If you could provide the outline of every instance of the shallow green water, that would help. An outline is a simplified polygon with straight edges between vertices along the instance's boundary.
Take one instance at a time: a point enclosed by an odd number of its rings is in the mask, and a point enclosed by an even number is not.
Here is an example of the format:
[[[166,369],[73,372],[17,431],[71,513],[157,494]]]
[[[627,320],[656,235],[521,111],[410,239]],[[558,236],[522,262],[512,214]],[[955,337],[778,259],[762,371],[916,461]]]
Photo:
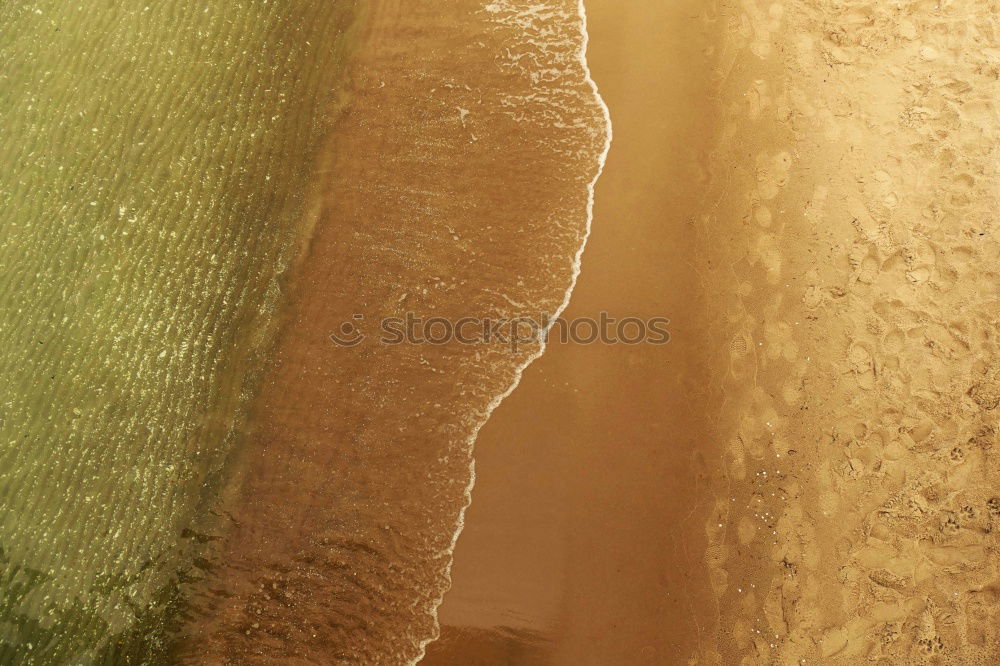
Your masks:
[[[183,562],[188,531],[211,473],[221,465],[271,332],[282,276],[305,232],[303,202],[317,148],[333,114],[340,63],[354,0],[217,1],[43,0],[0,6],[0,384],[0,663],[52,664],[126,661],[113,651],[118,637],[140,629],[137,617],[156,625],[162,598]],[[139,650],[139,662],[154,658],[155,643]]]

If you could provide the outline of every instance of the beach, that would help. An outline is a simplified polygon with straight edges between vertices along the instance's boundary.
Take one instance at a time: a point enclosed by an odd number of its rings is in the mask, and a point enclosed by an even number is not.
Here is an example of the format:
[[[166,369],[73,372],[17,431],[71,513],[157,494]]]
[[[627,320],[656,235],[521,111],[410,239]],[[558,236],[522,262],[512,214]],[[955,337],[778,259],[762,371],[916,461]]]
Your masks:
[[[0,398],[0,662],[32,664],[405,664],[494,666],[656,664],[996,664],[1000,658],[1000,481],[995,456],[1000,420],[1000,188],[1000,2],[996,0],[351,0],[327,5],[244,3],[227,8],[96,3],[89,12],[51,2],[0,9],[0,117],[0,366],[6,378]],[[612,319],[618,337],[581,337],[576,326]]]
[[[503,2],[488,5],[466,0],[446,6],[427,2],[372,2],[363,7],[357,45],[344,89],[350,100],[336,127],[309,245],[293,277],[272,367],[261,384],[244,436],[229,466],[230,484],[211,513],[224,517],[183,595],[185,605],[171,658],[187,663],[213,663],[232,658],[244,663],[405,663],[417,660],[437,634],[436,608],[448,584],[452,550],[472,486],[472,441],[500,398],[515,387],[522,369],[542,351],[538,340],[518,346],[407,341],[383,343],[380,322],[408,315],[446,320],[520,317],[559,312],[577,275],[577,255],[589,230],[591,190],[607,143],[606,117],[580,59],[583,36],[576,2],[553,3],[541,9]],[[340,344],[330,336],[345,332],[347,323],[358,344]]]
[[[595,227],[570,312],[622,307],[663,313],[673,321],[670,349],[551,348],[482,432],[477,445],[478,484],[441,614],[444,632],[427,663],[990,663],[997,658],[996,464],[990,461],[996,439],[997,243],[990,211],[996,204],[996,23],[987,6],[962,2],[889,8],[862,1],[838,8],[821,3],[632,3],[626,7],[591,1],[589,63],[612,111],[616,139],[597,193]]]

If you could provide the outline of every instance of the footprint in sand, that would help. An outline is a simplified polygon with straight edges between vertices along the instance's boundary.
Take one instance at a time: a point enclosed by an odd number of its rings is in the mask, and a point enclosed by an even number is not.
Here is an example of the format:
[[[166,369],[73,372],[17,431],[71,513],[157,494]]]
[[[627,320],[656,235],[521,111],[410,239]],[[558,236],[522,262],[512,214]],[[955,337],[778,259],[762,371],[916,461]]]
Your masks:
[[[982,592],[975,591],[970,594],[965,606],[964,621],[964,632],[966,641],[972,646],[979,648],[984,648],[997,642],[997,628],[1000,624],[1000,617],[996,617],[998,605],[1000,601],[995,591],[986,590]]]
[[[730,442],[727,448],[727,468],[734,479],[740,481],[745,479],[747,474],[746,449],[741,437],[737,434]]]
[[[789,378],[782,384],[781,396],[786,405],[800,405],[803,401],[805,394],[805,389],[804,380],[808,372],[810,364],[804,360],[799,360],[793,367],[789,374]]]
[[[770,3],[766,9],[752,0],[743,1],[743,8],[751,23],[753,38],[749,48],[753,54],[762,59],[766,58],[771,54],[773,46],[772,33],[779,31],[784,13],[784,6],[779,3]]]
[[[788,181],[790,168],[792,163],[791,153],[787,151],[781,151],[772,156],[764,153],[758,155],[756,161],[757,192],[761,200],[767,201],[775,198]]]
[[[739,542],[742,546],[748,545],[755,539],[759,531],[759,524],[748,516],[742,516],[739,521],[737,530]]]
[[[758,237],[755,248],[757,257],[760,263],[764,268],[767,274],[768,281],[773,284],[778,282],[781,276],[782,260],[781,252],[778,246],[776,237],[771,234],[763,234]]]
[[[790,363],[795,361],[798,356],[798,346],[795,341],[795,337],[792,323],[778,320],[778,308],[770,309],[768,320],[764,327],[764,337],[766,344],[766,354],[769,359],[781,359]]]
[[[848,347],[847,360],[850,372],[852,372],[859,387],[866,390],[870,390],[874,388],[875,378],[875,371],[873,359],[869,350],[862,345],[857,343],[853,343]]]
[[[840,506],[840,497],[835,488],[829,460],[825,460],[820,466],[817,474],[817,478],[819,489],[819,508],[823,515],[828,517],[834,515],[838,510]]]
[[[740,331],[733,336],[729,346],[731,370],[736,377],[742,377],[742,367],[750,349],[750,334],[744,331]]]
[[[723,568],[728,559],[727,548],[725,541],[731,503],[724,498],[720,497],[716,501],[709,519],[706,524],[707,547],[705,553],[705,561],[709,570],[709,582],[717,597],[723,595],[728,583],[728,572]]]
[[[821,222],[825,213],[826,205],[826,201],[829,194],[829,188],[825,186],[821,185],[814,188],[811,198],[807,203],[803,212],[803,216],[810,224],[817,224]]]
[[[773,216],[771,210],[766,206],[761,205],[757,207],[754,213],[754,221],[760,226],[766,228],[770,227],[773,221]]]
[[[852,248],[849,254],[849,261],[854,273],[853,279],[857,282],[863,284],[870,284],[874,283],[878,276],[880,265],[877,255],[877,248],[872,244],[855,244]]]

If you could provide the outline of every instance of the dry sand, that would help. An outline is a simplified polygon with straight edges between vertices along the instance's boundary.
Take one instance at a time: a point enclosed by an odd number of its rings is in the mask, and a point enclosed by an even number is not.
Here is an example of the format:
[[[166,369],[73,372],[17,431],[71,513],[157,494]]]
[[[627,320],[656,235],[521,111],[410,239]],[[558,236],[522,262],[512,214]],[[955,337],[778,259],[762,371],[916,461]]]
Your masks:
[[[997,421],[998,244],[995,217],[998,201],[998,3],[960,0],[948,2],[747,2],[719,7],[718,78],[722,117],[713,154],[713,198],[698,222],[703,244],[714,246],[720,271],[707,285],[715,298],[710,315],[731,346],[711,374],[723,382],[728,402],[712,438],[730,448],[716,512],[708,524],[709,558],[722,617],[719,648],[723,663],[924,663],[996,663],[998,657],[997,465],[993,460]]]

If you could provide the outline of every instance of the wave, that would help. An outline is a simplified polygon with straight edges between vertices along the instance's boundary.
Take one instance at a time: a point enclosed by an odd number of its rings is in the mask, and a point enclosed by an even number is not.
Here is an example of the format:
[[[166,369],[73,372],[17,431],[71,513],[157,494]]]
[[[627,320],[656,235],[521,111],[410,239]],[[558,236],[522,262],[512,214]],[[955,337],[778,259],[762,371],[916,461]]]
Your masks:
[[[594,188],[610,146],[610,117],[586,66],[585,8],[578,0],[455,2],[385,0],[367,3],[346,91],[349,101],[328,147],[328,167],[321,171],[313,236],[293,278],[275,357],[230,467],[233,479],[212,513],[228,517],[185,590],[185,621],[175,644],[176,655],[185,662],[204,663],[221,658],[330,660],[352,663],[413,663],[438,633],[436,610],[450,584],[451,559],[475,482],[472,449],[478,431],[543,348],[538,342],[514,348],[487,344],[382,345],[374,334],[380,321],[408,313],[454,321],[467,316],[482,320],[562,312],[573,290],[592,219]],[[329,338],[349,322],[368,335],[356,346],[336,346]]]
[[[556,320],[568,306],[582,268],[582,258],[592,229],[596,186],[604,169],[611,146],[613,133],[610,111],[600,94],[597,84],[591,75],[587,59],[588,40],[586,8],[584,0],[578,0],[577,7],[580,26],[580,43],[577,55],[583,75],[601,109],[604,121],[603,128],[597,131],[604,131],[604,148],[596,158],[597,169],[587,188],[587,209],[584,235],[573,260],[573,271],[570,283],[566,288],[562,301],[553,313],[552,321]],[[480,431],[500,404],[516,390],[527,367],[544,354],[546,336],[542,336],[543,341],[533,355],[527,359],[516,369],[514,378],[510,385],[490,402],[483,418],[468,437],[468,447],[472,453]],[[465,491],[466,501],[460,512],[451,547],[452,555],[465,525],[465,513],[471,505],[475,482],[475,458],[470,456],[469,481]],[[416,664],[424,657],[428,644],[439,637],[440,631],[437,610],[444,598],[444,591],[437,599],[434,613],[435,633],[421,641],[419,654],[410,664]],[[505,7],[510,11],[512,3],[494,2],[487,11],[498,13]],[[451,562],[449,562],[447,573],[450,587],[451,575]]]

